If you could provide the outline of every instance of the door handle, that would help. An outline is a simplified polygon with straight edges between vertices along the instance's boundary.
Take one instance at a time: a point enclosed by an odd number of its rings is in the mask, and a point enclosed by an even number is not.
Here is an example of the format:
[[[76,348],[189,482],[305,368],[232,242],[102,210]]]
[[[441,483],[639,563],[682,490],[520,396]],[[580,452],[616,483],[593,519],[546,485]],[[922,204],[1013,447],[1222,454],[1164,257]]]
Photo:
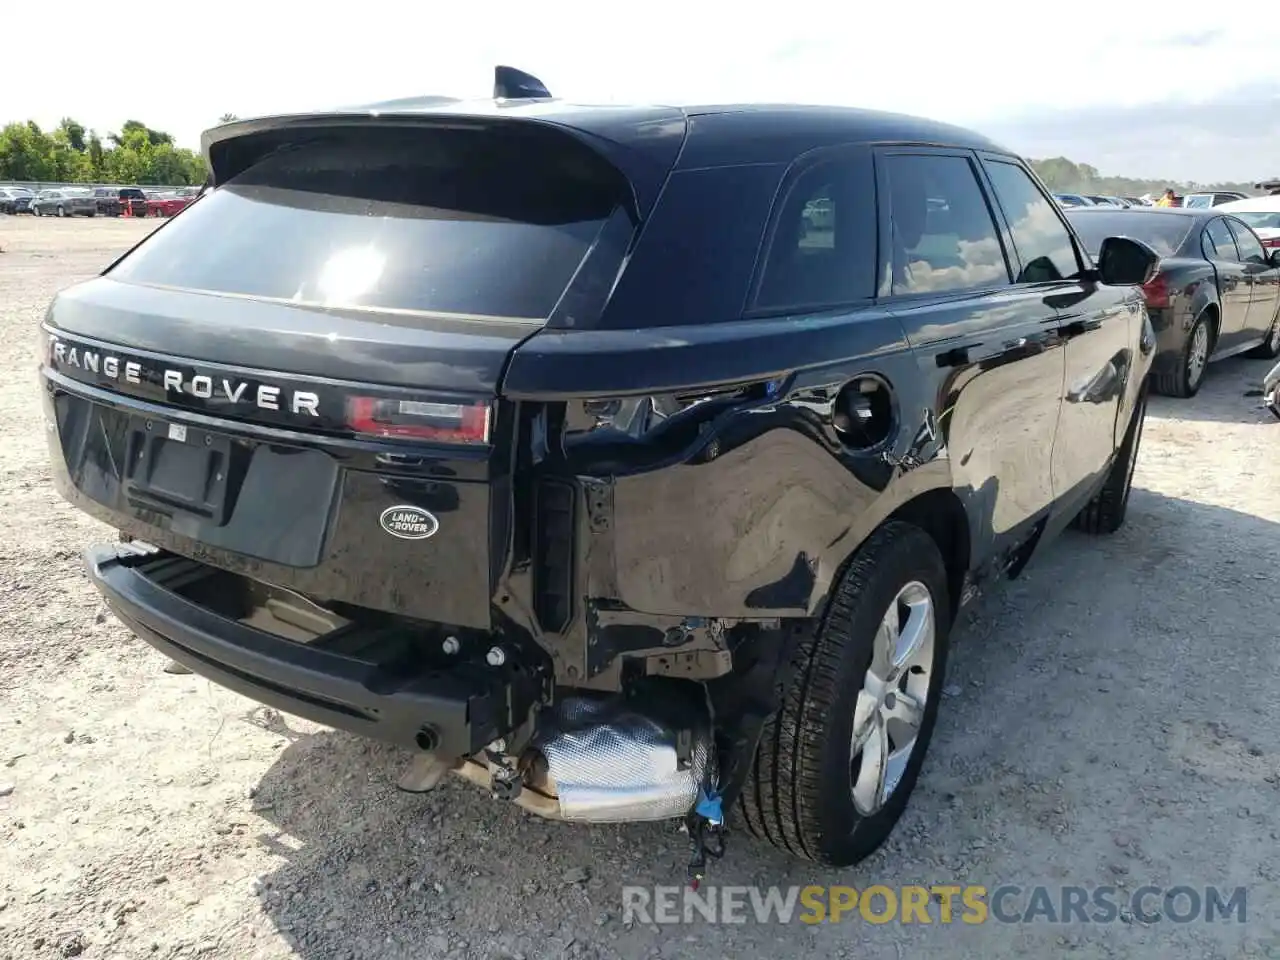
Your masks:
[[[1065,338],[1072,338],[1101,328],[1102,322],[1096,318],[1076,318],[1060,324],[1057,329],[1058,333]]]

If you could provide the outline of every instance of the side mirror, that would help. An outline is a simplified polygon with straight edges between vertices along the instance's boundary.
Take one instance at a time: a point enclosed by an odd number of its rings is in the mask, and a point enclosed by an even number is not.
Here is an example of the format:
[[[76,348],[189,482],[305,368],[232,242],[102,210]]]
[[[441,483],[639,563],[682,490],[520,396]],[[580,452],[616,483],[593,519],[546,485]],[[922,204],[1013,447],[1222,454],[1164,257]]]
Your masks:
[[[1149,244],[1127,237],[1108,237],[1102,241],[1097,261],[1098,271],[1101,282],[1108,285],[1144,285],[1154,275],[1160,259],[1159,255]]]

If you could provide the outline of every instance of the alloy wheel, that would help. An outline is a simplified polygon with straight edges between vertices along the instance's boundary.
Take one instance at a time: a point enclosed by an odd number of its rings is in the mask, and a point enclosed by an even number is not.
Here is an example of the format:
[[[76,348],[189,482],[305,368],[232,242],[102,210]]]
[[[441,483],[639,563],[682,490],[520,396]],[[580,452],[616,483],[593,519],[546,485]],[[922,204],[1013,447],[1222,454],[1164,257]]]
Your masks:
[[[855,702],[850,758],[850,777],[854,806],[862,816],[872,816],[882,808],[897,787],[912,757],[924,718],[934,668],[936,623],[933,599],[926,585],[914,580],[901,588],[885,613],[874,639],[871,662]]]
[[[1187,361],[1187,383],[1194,388],[1202,378],[1208,358],[1208,352],[1209,334],[1207,325],[1202,322],[1197,324],[1193,334]]]

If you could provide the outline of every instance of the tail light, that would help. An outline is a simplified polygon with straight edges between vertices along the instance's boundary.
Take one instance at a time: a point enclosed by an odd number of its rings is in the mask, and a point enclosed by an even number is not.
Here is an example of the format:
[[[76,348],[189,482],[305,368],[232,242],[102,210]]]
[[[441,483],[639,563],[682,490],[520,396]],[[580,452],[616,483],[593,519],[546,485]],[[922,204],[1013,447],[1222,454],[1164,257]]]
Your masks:
[[[472,403],[436,402],[365,397],[351,397],[347,404],[347,427],[359,434],[375,437],[455,443],[484,444],[489,440],[491,405],[481,401]]]
[[[1273,249],[1280,249],[1280,236],[1265,238],[1261,238],[1261,243],[1264,248]]]
[[[1170,305],[1171,293],[1166,277],[1162,274],[1157,274],[1142,287],[1148,307],[1153,309],[1166,308]]]

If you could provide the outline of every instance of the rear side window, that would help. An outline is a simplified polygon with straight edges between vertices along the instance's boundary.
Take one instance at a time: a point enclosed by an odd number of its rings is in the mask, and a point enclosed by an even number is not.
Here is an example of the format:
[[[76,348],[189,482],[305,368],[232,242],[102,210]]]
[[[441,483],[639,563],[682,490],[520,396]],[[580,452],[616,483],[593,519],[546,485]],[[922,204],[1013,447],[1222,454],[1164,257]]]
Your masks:
[[[1202,240],[1202,248],[1207,259],[1216,259],[1230,261],[1239,261],[1239,255],[1233,238],[1226,225],[1226,221],[1221,218],[1215,218],[1205,228]]]
[[[417,131],[362,131],[359,142],[337,139],[314,141],[276,152],[203,197],[126,257],[109,275],[124,281],[279,300],[309,305],[402,310],[471,316],[546,320],[610,214],[626,194],[619,176],[587,149],[560,132],[451,130]]]
[[[924,154],[918,155],[887,155],[883,162],[890,193],[889,204],[892,225],[889,249],[893,295],[971,290],[1009,283],[1009,271],[997,230],[971,160],[958,156]]]
[[[1242,261],[1261,264],[1267,262],[1266,255],[1257,237],[1246,227],[1242,224],[1228,220],[1227,223],[1235,239]]]
[[[775,219],[755,304],[758,310],[834,306],[872,298],[875,294],[876,266],[876,221],[874,175],[870,153],[863,151],[820,162],[801,173],[787,192]]]
[[[610,329],[639,329],[709,323],[741,319],[765,226],[782,171],[777,165],[749,165],[680,171],[671,175],[655,208],[648,219],[599,324]]]
[[[1016,164],[998,161],[988,161],[986,167],[998,201],[1010,226],[1010,231],[1022,265],[1016,282],[1023,283],[1055,282],[1079,276],[1081,266],[1070,232],[1052,203],[1039,189],[1028,173]]]

